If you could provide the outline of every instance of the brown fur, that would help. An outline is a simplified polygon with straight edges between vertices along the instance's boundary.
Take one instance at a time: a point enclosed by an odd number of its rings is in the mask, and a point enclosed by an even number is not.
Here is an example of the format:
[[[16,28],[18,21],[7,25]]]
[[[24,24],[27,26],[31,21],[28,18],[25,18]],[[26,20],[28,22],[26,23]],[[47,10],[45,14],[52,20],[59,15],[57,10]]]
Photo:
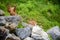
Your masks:
[[[34,26],[38,23],[34,20],[29,20],[28,23]]]
[[[9,5],[8,4],[7,9],[11,16],[13,16],[17,15],[16,12],[16,6],[13,6]]]

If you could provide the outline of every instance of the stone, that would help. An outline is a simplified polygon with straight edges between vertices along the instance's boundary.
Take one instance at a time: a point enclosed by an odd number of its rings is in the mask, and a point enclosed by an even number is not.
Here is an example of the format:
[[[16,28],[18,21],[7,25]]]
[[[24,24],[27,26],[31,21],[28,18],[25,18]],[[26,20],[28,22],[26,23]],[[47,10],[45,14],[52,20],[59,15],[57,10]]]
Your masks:
[[[35,40],[33,38],[29,37],[28,37],[23,40]]]
[[[16,28],[15,24],[13,23],[9,24],[9,22],[7,26],[6,24],[5,27],[6,28],[10,30],[15,30]]]
[[[0,27],[0,40],[5,40],[6,36],[9,34],[9,30],[3,27]]]
[[[5,20],[9,23],[11,23],[9,24],[13,23],[16,25],[14,26],[18,26],[18,22],[19,23],[21,19],[20,20],[20,16],[8,16],[4,18],[6,19]]]
[[[6,38],[5,40],[21,40],[21,39],[13,34],[9,34]]]
[[[22,26],[24,26],[24,28],[27,27],[33,28],[33,25],[32,25],[28,23],[22,22]]]
[[[10,33],[14,33],[16,28],[16,27],[14,23],[8,24],[10,23],[6,23],[5,28],[9,30]]]
[[[36,40],[49,40],[48,34],[41,28],[39,27],[41,26],[35,25],[32,29],[32,33],[31,37],[35,39]]]
[[[30,36],[32,31],[33,30],[29,27],[25,27],[27,28],[22,28],[16,29],[16,33],[18,37],[19,36],[22,40],[23,39]]]
[[[60,30],[58,26],[56,26],[52,28],[47,31],[48,34],[50,34],[53,40],[60,40]]]
[[[6,23],[5,17],[4,16],[0,16],[0,26],[4,26]]]
[[[5,15],[3,10],[0,9],[0,16],[4,16]]]
[[[22,21],[22,26],[27,27],[29,25],[27,23],[23,22]]]

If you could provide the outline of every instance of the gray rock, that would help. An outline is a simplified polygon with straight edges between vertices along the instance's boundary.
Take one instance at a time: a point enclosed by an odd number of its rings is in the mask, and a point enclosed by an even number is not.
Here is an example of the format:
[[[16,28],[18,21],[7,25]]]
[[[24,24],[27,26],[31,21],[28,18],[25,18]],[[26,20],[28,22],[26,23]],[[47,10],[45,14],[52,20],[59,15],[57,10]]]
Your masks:
[[[22,26],[24,26],[24,28],[27,27],[33,28],[33,25],[23,22],[22,21]]]
[[[32,30],[32,35],[30,36],[36,40],[49,40],[48,34],[41,28],[39,27],[41,26],[35,25]]]
[[[21,39],[13,34],[9,34],[6,38],[5,40],[21,40]]]
[[[10,29],[8,30],[12,31],[16,29],[16,24],[12,23],[11,24],[7,23],[5,23],[9,25],[5,25],[5,28]]]
[[[0,16],[4,16],[5,15],[3,10],[0,9]]]
[[[28,25],[27,23],[23,22],[22,21],[22,25],[25,27],[29,26]]]
[[[0,16],[0,26],[4,26],[6,23],[5,16]]]
[[[31,34],[32,29],[29,27],[25,27],[27,28],[16,29],[16,34],[22,39],[23,39],[30,36]]]
[[[33,38],[29,37],[28,37],[23,40],[35,40]]]
[[[47,31],[48,34],[50,34],[53,40],[60,40],[60,31],[58,26],[56,26],[52,28]]]
[[[12,23],[16,24],[14,25],[17,26],[21,19],[20,16],[8,16],[4,18],[6,19],[5,20],[9,23],[11,24]]]
[[[9,34],[9,30],[4,28],[5,27],[0,27],[0,40],[5,40],[6,36]]]

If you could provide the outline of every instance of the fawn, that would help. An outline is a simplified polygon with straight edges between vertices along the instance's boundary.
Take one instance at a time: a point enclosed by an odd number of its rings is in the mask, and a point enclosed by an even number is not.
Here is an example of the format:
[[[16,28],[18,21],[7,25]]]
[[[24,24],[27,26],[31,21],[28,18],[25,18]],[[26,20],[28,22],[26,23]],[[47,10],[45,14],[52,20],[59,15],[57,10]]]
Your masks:
[[[28,23],[34,26],[38,24],[37,23],[35,20],[29,20]]]
[[[16,6],[14,6],[8,5],[7,9],[11,16],[13,16],[17,15],[16,10]]]

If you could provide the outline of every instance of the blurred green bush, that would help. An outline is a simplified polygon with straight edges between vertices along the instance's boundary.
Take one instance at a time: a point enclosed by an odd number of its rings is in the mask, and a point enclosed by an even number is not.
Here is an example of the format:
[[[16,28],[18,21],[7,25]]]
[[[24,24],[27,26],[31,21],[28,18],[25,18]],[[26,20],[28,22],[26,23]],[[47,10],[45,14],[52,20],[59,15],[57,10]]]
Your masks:
[[[57,0],[56,1],[54,0],[55,1],[49,0],[0,0],[0,9],[4,10],[6,15],[8,16],[9,15],[7,11],[7,4],[9,4],[13,6],[15,5],[17,9],[17,13],[22,16],[23,20],[23,21],[27,22],[27,20],[32,19],[36,20],[38,23],[38,25],[42,25],[44,27],[41,27],[45,30],[46,30],[52,27],[57,25],[60,26],[60,5],[56,3],[60,2]],[[23,27],[23,26],[19,24],[19,27]]]

